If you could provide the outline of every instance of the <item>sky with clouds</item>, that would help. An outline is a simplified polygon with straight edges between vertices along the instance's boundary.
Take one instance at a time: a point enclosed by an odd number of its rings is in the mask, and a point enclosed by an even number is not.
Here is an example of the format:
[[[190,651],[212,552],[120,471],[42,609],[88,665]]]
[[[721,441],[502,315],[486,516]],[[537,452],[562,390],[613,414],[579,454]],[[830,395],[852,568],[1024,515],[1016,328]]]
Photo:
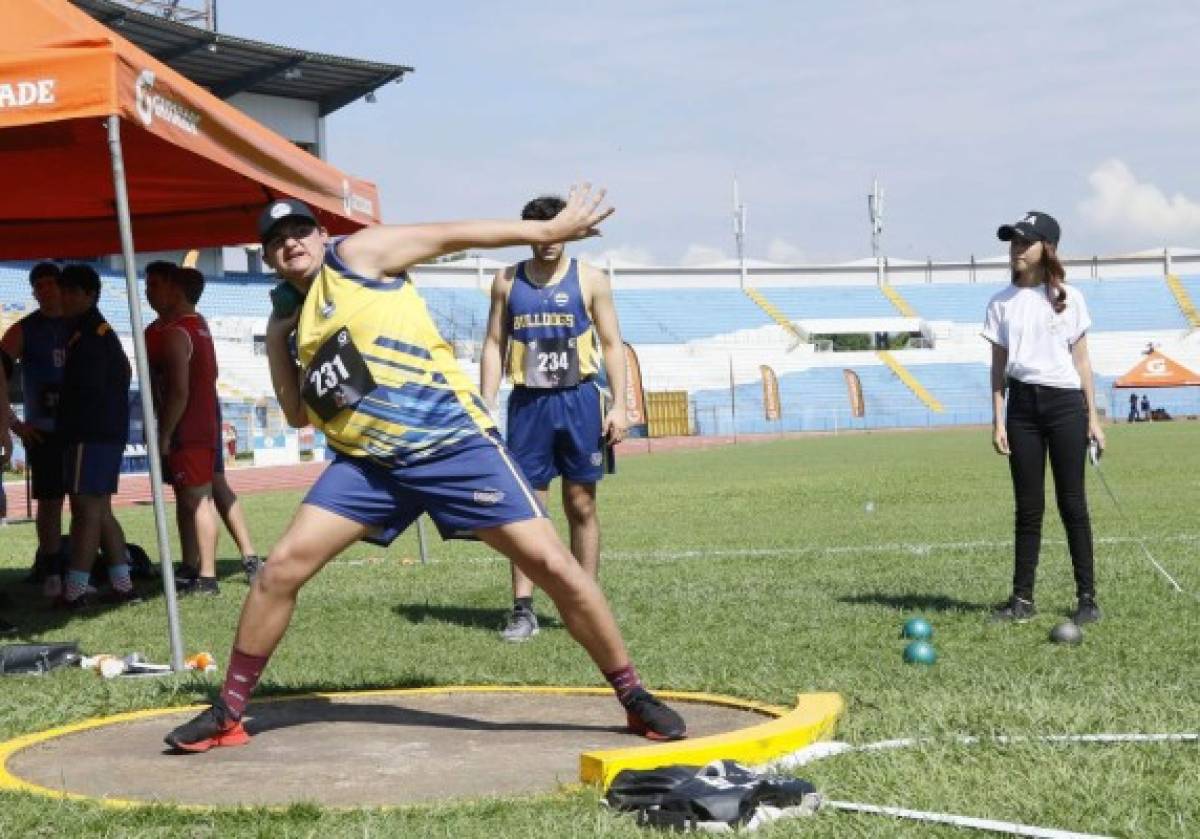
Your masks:
[[[1067,255],[1111,254],[1167,245],[1200,246],[1200,6],[1192,0],[1066,0],[988,4],[946,0],[822,3],[764,0],[582,0],[418,3],[294,0],[219,3],[220,31],[273,43],[416,67],[404,81],[379,90],[377,104],[358,102],[329,118],[330,161],[378,183],[389,223],[516,214],[526,199],[586,177],[607,187],[616,210],[601,240],[582,246],[594,256],[609,252],[635,261],[674,264],[720,260],[734,254],[730,186],[736,173],[748,211],[748,256],[784,262],[847,261],[871,254],[866,196],[876,175],[885,188],[884,253],[898,258],[955,260],[1001,253],[994,228],[1032,209],[1046,210],[1062,221]]]

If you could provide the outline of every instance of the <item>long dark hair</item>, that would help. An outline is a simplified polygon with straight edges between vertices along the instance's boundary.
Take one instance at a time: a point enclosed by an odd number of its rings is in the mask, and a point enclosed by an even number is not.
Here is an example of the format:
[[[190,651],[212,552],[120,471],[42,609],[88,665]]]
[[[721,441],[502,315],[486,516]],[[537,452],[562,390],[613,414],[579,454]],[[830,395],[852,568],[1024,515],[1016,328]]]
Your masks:
[[[1047,297],[1056,313],[1061,313],[1066,307],[1067,294],[1065,288],[1065,280],[1066,272],[1065,268],[1057,255],[1056,246],[1048,241],[1042,240],[1043,248],[1042,256],[1039,265],[1044,277],[1044,283]],[[1014,270],[1012,274],[1012,283],[1017,283],[1019,274]]]
[[[1065,287],[1065,281],[1066,271],[1057,254],[1056,245],[1049,242],[1043,242],[1043,251],[1041,263],[1045,278],[1047,296],[1055,312],[1062,313],[1066,307],[1067,295]]]

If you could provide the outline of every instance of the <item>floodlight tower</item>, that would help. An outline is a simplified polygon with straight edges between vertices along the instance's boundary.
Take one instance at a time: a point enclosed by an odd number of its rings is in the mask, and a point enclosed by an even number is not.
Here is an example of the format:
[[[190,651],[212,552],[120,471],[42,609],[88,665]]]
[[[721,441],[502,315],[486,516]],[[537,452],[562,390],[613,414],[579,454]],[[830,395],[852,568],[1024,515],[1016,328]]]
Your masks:
[[[873,181],[872,191],[868,196],[868,204],[871,227],[871,234],[872,254],[876,263],[877,283],[882,286],[885,282],[885,259],[880,255],[882,234],[884,227],[884,194],[877,177]]]
[[[746,208],[740,199],[738,183],[735,175],[733,182],[733,224],[740,275],[740,283],[743,289],[746,285],[745,237],[746,221]]]
[[[165,19],[200,27],[215,32],[217,28],[217,0],[117,0],[122,4],[142,12],[162,17]]]
[[[877,178],[874,178],[872,192],[868,196],[868,205],[871,228],[871,238],[872,254],[874,258],[879,259],[881,240],[884,227],[883,217],[884,213],[884,195]]]

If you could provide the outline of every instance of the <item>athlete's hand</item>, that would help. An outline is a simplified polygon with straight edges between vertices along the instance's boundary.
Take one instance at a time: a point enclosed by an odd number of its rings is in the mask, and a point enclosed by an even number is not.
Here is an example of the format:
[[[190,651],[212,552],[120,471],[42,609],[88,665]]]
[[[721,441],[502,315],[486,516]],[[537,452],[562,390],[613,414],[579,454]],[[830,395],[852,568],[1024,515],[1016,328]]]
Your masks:
[[[629,425],[626,411],[623,406],[612,408],[605,417],[603,425],[604,437],[609,444],[618,444],[625,438]]]
[[[1001,425],[994,425],[993,430],[993,444],[994,448],[998,454],[1006,456],[1010,455],[1011,453],[1005,427]]]
[[[602,187],[593,193],[591,183],[575,184],[570,190],[565,206],[555,218],[547,222],[549,232],[549,243],[579,240],[602,235],[598,228],[599,224],[612,215],[616,208],[604,206],[606,191]]]
[[[10,462],[13,450],[12,436],[7,428],[0,435],[0,469],[5,468]]]

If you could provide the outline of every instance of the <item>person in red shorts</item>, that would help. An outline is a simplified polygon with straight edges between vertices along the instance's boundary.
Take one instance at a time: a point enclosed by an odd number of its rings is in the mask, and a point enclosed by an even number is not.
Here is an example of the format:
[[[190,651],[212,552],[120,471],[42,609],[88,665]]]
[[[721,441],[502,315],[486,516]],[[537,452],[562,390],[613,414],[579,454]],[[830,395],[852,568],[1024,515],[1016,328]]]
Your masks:
[[[213,500],[213,482],[218,430],[214,418],[217,414],[217,363],[213,341],[207,323],[195,308],[204,290],[204,275],[196,269],[175,267],[167,263],[151,263],[147,268],[146,297],[159,317],[144,330],[158,421],[158,440],[164,464],[164,477],[174,487],[183,566],[177,583],[180,594],[217,594],[216,561],[218,519]]]

